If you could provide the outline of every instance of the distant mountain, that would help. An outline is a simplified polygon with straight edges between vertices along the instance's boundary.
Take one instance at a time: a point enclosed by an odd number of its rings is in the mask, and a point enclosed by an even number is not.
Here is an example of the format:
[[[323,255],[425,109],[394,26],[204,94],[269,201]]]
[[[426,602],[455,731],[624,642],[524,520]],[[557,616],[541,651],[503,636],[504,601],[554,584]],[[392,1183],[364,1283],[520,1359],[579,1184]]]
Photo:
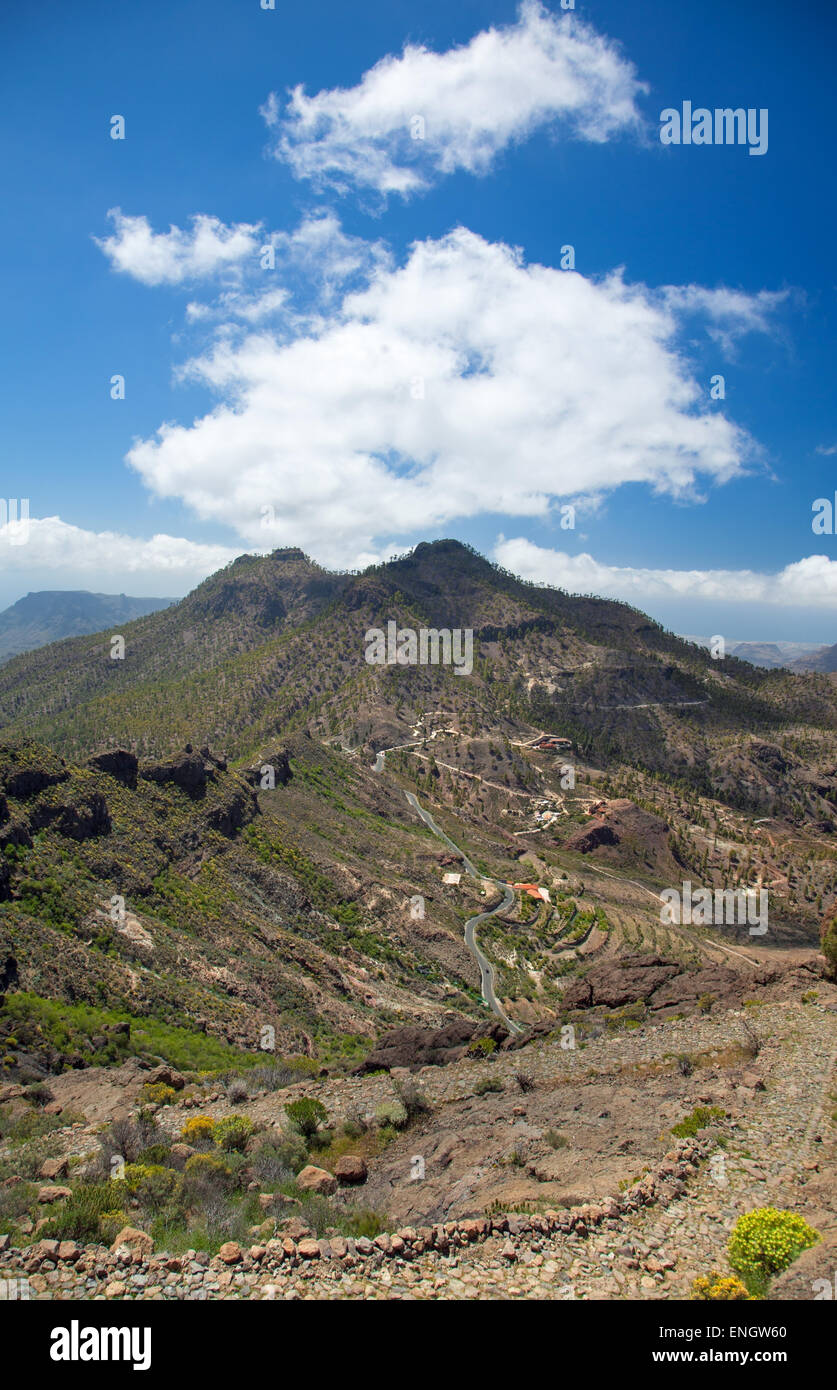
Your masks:
[[[118,624],[124,624],[169,606],[177,600],[166,598],[142,598],[77,591],[40,591],[31,593],[0,613],[0,664],[16,655],[37,649],[55,641],[102,631]]]
[[[788,724],[815,726],[828,741],[837,727],[837,695],[820,680],[760,669],[730,655],[722,662],[625,604],[525,583],[454,540],[439,540],[359,574],[327,572],[295,548],[239,557],[176,604],[124,626],[125,659],[115,660],[103,635],[84,636],[15,658],[0,669],[0,728],[6,738],[28,734],[73,759],[119,744],[144,756],[163,757],[189,744],[219,748],[238,762],[294,731],[367,751],[406,742],[427,711],[443,711],[472,736],[480,729],[514,740],[528,727],[567,737],[582,755],[603,764],[627,762],[767,813],[801,800],[820,820],[826,814],[791,761],[787,777],[772,779],[736,760],[746,739],[756,735],[772,743]],[[370,664],[365,634],[371,629],[386,631],[390,621],[407,630],[473,630],[473,675],[461,680],[449,664]]]
[[[820,647],[790,663],[790,668],[795,671],[828,673],[837,671],[837,644],[830,646]]]
[[[826,649],[823,645],[780,641],[776,642],[736,641],[727,639],[728,655],[766,669],[784,668],[800,671],[827,669],[813,664]],[[709,638],[688,635],[684,640],[692,641],[703,647],[710,647]]]

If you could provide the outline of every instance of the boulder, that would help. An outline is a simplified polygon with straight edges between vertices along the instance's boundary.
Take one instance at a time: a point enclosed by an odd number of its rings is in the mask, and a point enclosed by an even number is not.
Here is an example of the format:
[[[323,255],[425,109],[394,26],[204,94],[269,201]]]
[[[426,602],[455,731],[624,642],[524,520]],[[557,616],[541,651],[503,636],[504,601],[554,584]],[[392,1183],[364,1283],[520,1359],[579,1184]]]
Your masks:
[[[764,1081],[758,1073],[751,1071],[745,1071],[741,1077],[741,1084],[746,1088],[757,1091],[762,1091],[766,1090]]]
[[[38,1172],[38,1177],[46,1180],[53,1181],[57,1179],[67,1177],[69,1172],[69,1163],[66,1157],[60,1158],[48,1158],[42,1163]]]
[[[299,1190],[310,1191],[324,1195],[331,1195],[337,1190],[337,1180],[333,1174],[321,1168],[311,1165],[306,1165],[297,1176],[296,1183]]]
[[[355,1185],[364,1183],[367,1179],[368,1173],[367,1164],[362,1157],[355,1155],[343,1155],[338,1160],[335,1166],[335,1175],[339,1183],[346,1185]]]
[[[119,1233],[110,1248],[111,1253],[116,1253],[123,1245],[133,1253],[138,1253],[145,1258],[153,1252],[153,1239],[147,1232],[126,1225]]]
[[[171,1147],[170,1152],[170,1156],[173,1167],[179,1171],[182,1171],[187,1161],[197,1151],[190,1145],[183,1142],[175,1142]]]
[[[168,1086],[177,1091],[182,1090],[185,1084],[185,1079],[177,1070],[165,1064],[161,1064],[149,1071],[144,1078],[145,1083],[151,1085],[162,1084]]]
[[[221,1245],[219,1252],[219,1257],[225,1264],[232,1265],[240,1262],[243,1257],[243,1253],[238,1243],[233,1241],[229,1241]]]

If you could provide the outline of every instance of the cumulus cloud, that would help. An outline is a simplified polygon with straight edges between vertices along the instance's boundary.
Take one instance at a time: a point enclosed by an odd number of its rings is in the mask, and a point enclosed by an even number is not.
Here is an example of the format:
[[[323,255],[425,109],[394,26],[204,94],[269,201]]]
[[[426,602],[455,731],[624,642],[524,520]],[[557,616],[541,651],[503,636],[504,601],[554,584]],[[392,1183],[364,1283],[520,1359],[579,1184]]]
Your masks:
[[[381,59],[354,88],[325,90],[309,97],[301,85],[293,89],[284,112],[274,92],[260,110],[273,135],[272,153],[289,164],[294,176],[345,191],[352,186],[408,196],[457,170],[485,175],[501,151],[543,126],[585,141],[601,142],[640,123],[636,97],[646,89],[615,44],[569,13],[555,17],[537,0],[524,0],[514,24],[481,32],[466,44],[438,54],[422,46],[406,45],[401,56]]]
[[[175,284],[209,277],[238,266],[249,257],[255,260],[260,244],[260,225],[244,223],[228,226],[215,217],[198,215],[192,218],[189,231],[172,225],[167,233],[154,232],[145,216],[126,216],[117,207],[107,213],[114,226],[113,234],[103,239],[93,238],[116,270],[130,275],[147,285]]]
[[[524,538],[500,539],[492,556],[502,566],[523,578],[576,593],[619,599],[642,608],[654,599],[709,600],[715,603],[759,603],[785,607],[814,606],[825,609],[837,609],[837,562],[821,555],[803,558],[772,574],[745,570],[679,570],[613,566],[598,562],[588,553],[572,555],[562,551],[539,546]]]
[[[12,520],[0,526],[0,560],[4,572],[63,571],[70,575],[106,574],[148,576],[177,584],[197,582],[235,558],[242,549],[195,542],[161,533],[147,539],[139,539],[123,533],[107,531],[95,532],[64,522],[57,516]]]
[[[381,536],[411,535],[483,513],[545,517],[556,498],[601,493],[633,481],[679,498],[695,499],[706,482],[724,482],[742,471],[754,447],[746,433],[707,400],[680,351],[678,313],[664,295],[614,275],[599,281],[536,264],[526,265],[519,252],[460,228],[441,239],[416,243],[400,268],[381,260],[364,290],[352,291],[297,333],[280,338],[264,330],[219,337],[205,354],[188,363],[184,374],[219,393],[219,406],[189,426],[168,424],[129,451],[128,460],[155,494],[184,499],[201,518],[229,523],[248,543],[301,544],[329,563],[351,563]]]

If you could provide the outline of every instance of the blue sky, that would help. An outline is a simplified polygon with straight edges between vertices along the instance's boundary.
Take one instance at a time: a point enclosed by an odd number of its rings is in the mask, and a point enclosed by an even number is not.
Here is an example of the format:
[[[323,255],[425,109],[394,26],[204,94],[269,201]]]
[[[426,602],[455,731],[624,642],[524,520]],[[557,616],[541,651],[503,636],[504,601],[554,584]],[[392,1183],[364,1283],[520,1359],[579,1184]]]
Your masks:
[[[261,8],[258,0],[151,0],[147,3],[8,4],[0,19],[5,199],[0,214],[0,259],[6,363],[1,388],[2,497],[30,499],[27,538],[0,528],[0,604],[42,587],[179,595],[238,552],[296,543],[327,565],[353,567],[435,536],[456,535],[525,576],[627,599],[681,632],[818,642],[837,640],[837,540],[811,531],[812,503],[837,489],[837,421],[834,410],[834,188],[829,166],[835,14],[826,2],[669,4],[576,0],[575,10],[479,0]],[[769,147],[661,145],[660,111],[682,105],[768,110]],[[710,377],[724,375],[725,399],[709,400]],[[113,374],[125,376],[125,400],[110,399]],[[113,115],[125,116],[125,140],[110,139]],[[559,268],[566,245],[575,248],[575,271]],[[407,132],[413,113],[424,121],[423,140]],[[560,526],[565,504],[575,506],[575,527]],[[266,244],[274,245],[274,269],[259,263]]]

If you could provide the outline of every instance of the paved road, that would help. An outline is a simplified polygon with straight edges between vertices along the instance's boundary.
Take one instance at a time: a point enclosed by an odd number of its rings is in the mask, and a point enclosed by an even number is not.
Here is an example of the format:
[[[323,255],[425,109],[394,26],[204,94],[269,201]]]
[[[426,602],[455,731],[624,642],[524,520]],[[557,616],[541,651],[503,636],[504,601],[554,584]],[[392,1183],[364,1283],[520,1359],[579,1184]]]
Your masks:
[[[484,1001],[511,1032],[522,1032],[522,1028],[508,1017],[496,996],[494,984],[495,980],[494,967],[481,950],[476,937],[477,926],[499,912],[508,910],[514,902],[514,890],[504,881],[489,878],[480,873],[466,855],[438,825],[430,813],[422,807],[412,792],[404,792],[408,801],[428,827],[459,857],[467,873],[478,881],[488,881],[503,889],[503,899],[494,908],[474,916],[465,923],[464,940],[479,966],[481,979],[481,993]]]
[[[441,828],[427,810],[423,808],[413,793],[405,792],[406,799],[430,830],[459,857],[468,875],[479,881],[490,881],[503,890],[503,899],[494,908],[476,915],[465,922],[464,937],[466,945],[478,964],[481,981],[481,995],[486,1004],[511,1032],[523,1032],[522,1027],[509,1018],[496,996],[494,967],[479,947],[475,929],[483,922],[498,913],[507,910],[514,902],[514,890],[504,881],[486,878],[447,834]],[[376,757],[373,770],[380,772],[384,770],[386,751],[381,750]]]

